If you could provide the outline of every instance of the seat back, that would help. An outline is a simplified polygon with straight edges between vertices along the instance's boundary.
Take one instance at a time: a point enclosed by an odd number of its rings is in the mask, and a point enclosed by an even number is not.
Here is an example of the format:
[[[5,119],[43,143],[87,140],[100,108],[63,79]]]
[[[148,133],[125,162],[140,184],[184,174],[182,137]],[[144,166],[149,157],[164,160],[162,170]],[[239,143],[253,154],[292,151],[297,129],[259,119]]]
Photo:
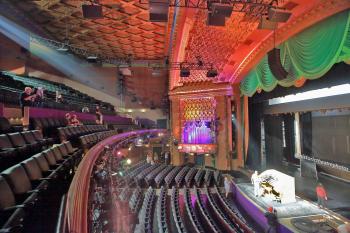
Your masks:
[[[35,143],[37,141],[33,135],[31,131],[25,131],[21,133],[25,141],[30,144],[33,143]]]
[[[23,194],[27,192],[32,189],[32,187],[29,179],[24,169],[21,165],[16,165],[7,169],[1,173],[5,178],[15,195],[16,194]]]
[[[13,206],[16,204],[14,195],[9,185],[3,176],[0,176],[0,210]]]
[[[31,157],[35,159],[38,164],[39,168],[40,166],[41,171],[45,172],[49,170],[50,169],[49,164],[44,154],[42,153],[38,153],[40,154],[37,154]]]
[[[51,149],[47,149],[49,150],[46,150],[42,152],[45,156],[45,157],[47,160],[50,166],[56,165],[57,163],[55,156],[52,150]]]
[[[11,142],[6,134],[1,134],[0,137],[0,148],[13,148],[13,146]]]
[[[11,125],[7,118],[4,117],[0,117],[0,133],[9,133],[11,130]]]
[[[66,147],[69,153],[73,153],[74,151],[74,149],[71,143],[72,142],[67,141],[65,142],[64,143],[64,144]]]
[[[55,146],[51,149],[57,161],[64,160],[63,156],[62,156],[61,152],[58,147],[59,146]]]
[[[43,138],[43,136],[39,130],[33,130],[31,131],[33,135],[36,140],[42,140]]]
[[[9,134],[8,135],[8,136],[10,139],[13,145],[17,147],[25,146],[26,144],[26,143],[24,139],[20,133],[11,133]]]
[[[37,162],[34,158],[30,158],[21,162],[21,164],[24,168],[29,179],[32,180],[37,180],[43,177],[42,172]]]
[[[57,146],[63,156],[68,156],[69,154],[68,150],[67,149],[63,143],[61,143],[61,144]]]

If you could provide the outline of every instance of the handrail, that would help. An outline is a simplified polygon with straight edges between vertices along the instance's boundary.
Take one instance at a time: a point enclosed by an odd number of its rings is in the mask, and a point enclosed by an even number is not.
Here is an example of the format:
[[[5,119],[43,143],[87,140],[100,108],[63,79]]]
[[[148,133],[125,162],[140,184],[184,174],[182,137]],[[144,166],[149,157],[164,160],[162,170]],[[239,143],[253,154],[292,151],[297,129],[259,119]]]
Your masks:
[[[161,132],[165,130],[154,129],[152,130],[141,130],[129,132],[124,133],[112,136],[100,142],[91,148],[84,157],[80,163],[71,184],[67,195],[66,216],[68,232],[71,233],[88,233],[88,205],[90,185],[90,177],[94,166],[96,161],[105,148],[106,146],[110,146],[127,137],[137,136],[143,134]]]

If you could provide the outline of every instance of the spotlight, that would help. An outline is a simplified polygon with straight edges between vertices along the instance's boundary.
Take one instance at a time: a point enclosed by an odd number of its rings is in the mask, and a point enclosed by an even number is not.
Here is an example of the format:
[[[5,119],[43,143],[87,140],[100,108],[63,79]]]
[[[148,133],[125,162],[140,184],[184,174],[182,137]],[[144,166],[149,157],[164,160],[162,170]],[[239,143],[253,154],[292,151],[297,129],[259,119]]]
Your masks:
[[[217,76],[218,74],[217,70],[216,70],[212,68],[211,69],[207,71],[207,75],[205,75],[209,78],[213,78]]]
[[[130,160],[132,159],[127,159],[126,162],[129,166],[130,165],[132,161]]]
[[[63,52],[63,53],[68,51],[69,50],[67,46],[65,44],[60,47],[58,48],[57,49],[58,52]]]

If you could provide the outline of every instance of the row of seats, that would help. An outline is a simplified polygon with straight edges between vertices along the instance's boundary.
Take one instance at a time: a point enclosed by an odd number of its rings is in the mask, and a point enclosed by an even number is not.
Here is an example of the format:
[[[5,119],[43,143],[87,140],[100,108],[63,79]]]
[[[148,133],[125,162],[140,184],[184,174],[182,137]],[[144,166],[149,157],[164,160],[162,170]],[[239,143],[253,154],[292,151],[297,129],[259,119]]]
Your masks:
[[[36,130],[31,131],[26,131],[14,133],[2,134],[0,136],[0,171],[5,169],[23,160],[36,153],[41,152],[43,148],[46,148],[54,143],[52,138],[44,138],[40,131]]]
[[[45,198],[49,197],[49,191],[53,189],[59,189],[61,183],[73,174],[74,168],[79,162],[81,158],[81,151],[72,147],[68,141],[57,146],[53,147],[35,155],[1,172],[0,177],[0,220],[1,232],[23,232],[23,229],[30,229],[31,227],[33,216],[40,213],[41,209],[44,205]]]
[[[176,176],[175,178],[175,182],[177,187],[181,187],[182,185],[182,183],[187,173],[190,169],[190,168],[185,166],[185,168],[184,166]]]
[[[202,186],[202,182],[204,177],[206,173],[207,172],[203,169],[198,169],[198,170],[194,178],[195,180],[195,184],[197,187],[201,187]]]
[[[224,230],[228,232],[235,232],[237,227],[239,230],[239,225],[238,225],[229,218],[221,209],[219,205],[216,201],[217,200],[213,195],[208,188],[207,186],[205,189],[205,193],[208,198],[209,210],[215,217]]]
[[[161,165],[157,164],[153,164],[155,165],[152,165],[143,170],[135,177],[134,178],[135,183],[139,186],[142,186],[144,182],[145,177],[154,170]]]
[[[155,190],[151,187],[149,187],[145,195],[141,209],[138,216],[139,222],[139,223],[135,228],[135,233],[152,233],[153,231],[153,217],[154,204],[156,196]]]
[[[23,127],[21,126],[12,126],[7,118],[3,117],[0,117],[0,134],[15,132],[19,132],[23,130]]]
[[[170,166],[166,166],[165,169],[164,169],[160,172],[159,173],[154,179],[154,180],[156,187],[160,187],[165,182],[165,178],[171,171],[172,170],[174,169],[174,166],[168,165]],[[169,185],[168,187],[170,187]]]
[[[106,114],[114,114],[114,108],[111,104],[104,102],[98,100],[90,96],[70,87],[63,84],[54,82],[47,80],[40,79],[32,77],[27,77],[19,76],[9,72],[0,72],[0,90],[8,90],[10,87],[14,96],[12,97],[15,101],[14,104],[18,104],[19,95],[23,90],[25,86],[33,87],[43,87],[45,91],[45,98],[44,107],[52,107],[58,109],[62,109],[79,111],[86,106],[90,108],[90,109],[94,109],[96,105],[100,106],[102,112]],[[64,101],[70,104],[56,103],[55,101],[56,95],[56,91],[62,94]],[[10,98],[3,98],[5,103],[11,102]]]
[[[106,138],[114,135],[117,134],[117,130],[108,130],[110,131],[97,132],[89,134],[82,136],[79,137],[80,143],[82,147],[82,149],[86,150],[91,148],[93,146],[98,142]]]
[[[195,187],[194,190],[195,195],[196,199],[196,203],[199,210],[198,212],[199,212],[203,225],[207,231],[215,233],[219,233],[222,232],[219,228],[218,226],[213,219],[213,217],[209,211],[207,211],[206,207],[203,202],[201,194],[201,191]]]
[[[68,140],[75,142],[80,138],[78,137],[85,135],[97,132],[99,132],[109,130],[103,125],[81,125],[79,126],[72,126],[62,127],[58,128],[59,139],[60,137],[61,141]]]
[[[129,206],[130,210],[134,213],[138,212],[141,206],[142,202],[143,195],[142,191],[138,186],[133,192],[131,197],[129,201]]]
[[[147,185],[150,186],[154,184],[155,182],[154,180],[157,175],[161,173],[161,171],[165,169],[167,166],[163,164],[159,166],[151,172],[147,174],[147,175],[144,179]]]
[[[172,187],[175,181],[175,178],[178,173],[179,173],[182,168],[183,167],[178,166],[176,167],[169,172],[164,179],[165,183],[167,186],[168,187]]]
[[[186,188],[184,188],[184,199],[186,211],[186,219],[188,219],[187,227],[189,232],[202,233],[206,232],[203,227],[200,221],[199,220],[199,216],[197,216],[197,213],[194,208],[195,208],[192,204],[191,193],[190,195],[190,190]]]
[[[192,187],[192,186],[194,179],[195,176],[198,170],[199,169],[191,168],[190,169],[187,173],[185,177],[185,183],[187,187]]]
[[[183,218],[181,217],[179,203],[179,193],[178,189],[174,186],[172,187],[171,196],[171,209],[172,219],[175,224],[177,232],[182,233],[186,233],[186,227],[185,229]]]
[[[169,232],[167,222],[166,206],[167,202],[167,190],[165,186],[162,186],[157,200],[156,211],[157,222],[158,228],[158,232],[161,233],[167,233]]]
[[[242,229],[241,232],[248,233],[252,233],[253,231],[248,225],[244,218],[230,205],[224,197],[224,195],[220,192],[218,187],[216,185],[214,186],[217,199],[220,204],[221,208],[226,212],[228,216],[235,224],[239,226],[239,229]]]

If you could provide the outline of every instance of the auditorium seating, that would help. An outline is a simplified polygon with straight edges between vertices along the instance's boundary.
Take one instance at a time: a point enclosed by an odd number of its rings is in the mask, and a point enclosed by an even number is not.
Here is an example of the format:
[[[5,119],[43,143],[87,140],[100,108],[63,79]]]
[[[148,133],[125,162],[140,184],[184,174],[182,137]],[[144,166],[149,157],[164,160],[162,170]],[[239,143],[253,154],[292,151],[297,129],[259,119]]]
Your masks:
[[[224,212],[220,207],[217,202],[216,199],[210,191],[208,187],[207,186],[204,190],[207,197],[208,203],[207,205],[209,210],[215,218],[216,220],[223,229],[228,232],[235,232],[237,227],[239,230],[239,225],[236,225]]]
[[[25,86],[28,86],[33,88],[38,87],[43,87],[45,96],[45,100],[42,107],[50,108],[70,110],[77,111],[81,111],[82,107],[87,107],[90,109],[90,113],[94,111],[96,105],[99,105],[102,113],[111,115],[115,114],[114,110],[114,106],[110,104],[96,99],[90,96],[72,88],[60,83],[53,82],[48,80],[39,79],[34,77],[16,75],[12,73],[4,71],[0,73],[0,102],[16,105],[18,105],[19,94],[23,91]],[[55,99],[56,97],[56,91],[62,94],[64,103],[56,103]]]
[[[171,188],[174,183],[175,178],[176,176],[182,168],[183,167],[178,167],[180,166],[176,167],[168,173],[164,179],[167,186],[167,187]]]
[[[183,167],[180,171],[176,176],[175,178],[175,182],[177,186],[177,187],[181,187],[182,185],[182,183],[187,173],[190,169],[189,167]]]
[[[167,209],[167,188],[166,190],[165,186],[162,186],[157,200],[156,211],[157,220],[158,232],[161,233],[165,233],[169,232],[168,228],[166,211]]]
[[[130,210],[134,213],[138,212],[141,206],[142,202],[143,195],[142,191],[138,186],[133,192],[131,197],[129,201],[129,206]]]
[[[165,166],[165,167],[162,171],[158,173],[154,179],[155,184],[158,188],[165,182],[165,178],[168,174],[174,167],[172,166]],[[166,185],[169,187],[171,186]]]
[[[182,218],[180,213],[179,200],[179,196],[178,189],[174,186],[172,187],[171,196],[171,208],[172,220],[174,220],[170,222],[175,223],[176,228],[177,232],[182,233],[186,233],[186,228],[185,230],[184,222]]]
[[[156,196],[155,191],[152,187],[149,187],[145,195],[141,209],[138,216],[139,222],[139,223],[135,228],[135,233],[141,233],[145,232],[148,233],[152,233],[153,231],[153,215],[155,200]]]
[[[189,226],[189,232],[202,233],[204,233],[205,232],[203,227],[199,220],[199,217],[192,204],[190,190],[186,188],[184,188],[184,199],[186,211],[186,215],[188,220],[188,222],[187,226]]]
[[[23,126],[12,126],[7,118],[3,117],[0,117],[0,134],[2,134],[14,132],[18,132],[22,131]]]
[[[185,183],[187,187],[192,187],[192,186],[194,179],[195,176],[198,170],[199,169],[191,168],[190,169],[186,175],[185,178]]]
[[[123,176],[115,172],[115,190],[122,190],[118,195],[118,201],[127,202],[131,213],[138,213],[138,223],[135,227],[134,232],[232,232],[249,233],[253,232],[243,217],[229,204],[227,200],[218,187],[222,185],[215,182],[217,179],[221,183],[221,173],[216,173],[216,180],[214,177],[215,171],[210,169],[185,166],[177,166],[161,164],[151,165],[142,160],[125,171]],[[148,187],[147,191],[143,191],[145,187]],[[167,193],[169,188],[172,193]],[[141,209],[140,208],[141,203],[143,203]]]

